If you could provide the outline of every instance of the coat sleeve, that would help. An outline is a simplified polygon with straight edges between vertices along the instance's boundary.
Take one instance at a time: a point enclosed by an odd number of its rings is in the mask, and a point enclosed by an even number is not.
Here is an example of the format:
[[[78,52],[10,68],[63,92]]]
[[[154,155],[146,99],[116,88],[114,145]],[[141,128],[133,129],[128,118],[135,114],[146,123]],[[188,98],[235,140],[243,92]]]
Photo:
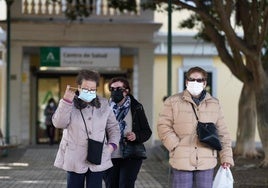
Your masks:
[[[61,129],[67,128],[70,122],[71,113],[73,106],[73,104],[67,102],[62,99],[61,99],[57,108],[55,112],[52,117],[52,121],[54,126],[57,128],[63,128]]]
[[[142,143],[147,141],[151,136],[152,132],[150,127],[144,110],[142,105],[140,104],[136,110],[134,120],[133,130],[135,133],[136,137],[136,141]],[[139,127],[139,129],[135,129],[135,127]],[[134,125],[137,124],[139,125]]]
[[[107,106],[108,110],[109,109],[109,113],[107,121],[106,132],[108,139],[108,143],[113,143],[117,145],[117,147],[119,147],[120,133],[118,122],[115,117],[114,113],[113,113],[112,109],[110,109],[111,108]]]
[[[173,128],[174,123],[173,110],[171,99],[172,98],[168,98],[164,103],[163,109],[162,110],[159,115],[157,123],[157,127],[158,135],[161,141],[166,148],[170,151],[174,150],[178,145],[179,143],[179,139],[174,130],[174,126]]]
[[[234,166],[233,154],[232,149],[232,142],[231,137],[225,122],[224,119],[223,113],[220,104],[219,107],[219,117],[216,123],[216,124],[218,131],[219,137],[222,145],[222,149],[219,153],[220,157],[220,160],[221,164],[225,162],[226,162]]]

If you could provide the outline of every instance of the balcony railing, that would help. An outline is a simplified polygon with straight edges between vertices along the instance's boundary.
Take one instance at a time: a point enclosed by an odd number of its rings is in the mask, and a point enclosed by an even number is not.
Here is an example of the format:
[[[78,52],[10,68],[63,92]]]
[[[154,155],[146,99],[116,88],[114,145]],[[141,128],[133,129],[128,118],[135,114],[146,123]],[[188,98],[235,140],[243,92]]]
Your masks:
[[[49,0],[22,0],[22,14],[25,15],[47,16],[63,16],[65,11],[67,8],[71,9],[75,9],[75,2],[79,1],[80,0],[74,1],[71,2],[73,3],[68,3],[67,0],[61,0],[60,2],[56,2]],[[85,0],[83,1],[86,5],[86,9],[91,10],[91,16],[117,16],[124,15],[135,16],[139,16],[140,14],[140,0],[136,0],[137,9],[136,12],[132,11],[125,11],[121,12],[117,9],[111,8],[108,5],[108,0]]]

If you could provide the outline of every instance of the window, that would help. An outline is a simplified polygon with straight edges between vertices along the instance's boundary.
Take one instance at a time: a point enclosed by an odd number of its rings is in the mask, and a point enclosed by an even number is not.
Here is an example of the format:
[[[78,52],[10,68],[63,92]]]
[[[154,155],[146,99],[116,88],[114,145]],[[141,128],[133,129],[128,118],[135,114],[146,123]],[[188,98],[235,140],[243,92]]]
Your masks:
[[[208,75],[207,84],[206,90],[215,97],[216,97],[217,93],[216,92],[217,71],[212,65],[213,61],[212,57],[193,57],[189,58],[184,58],[182,67],[178,69],[178,92],[182,92],[185,88],[185,77],[186,73],[191,67],[198,66],[202,68],[207,71]]]

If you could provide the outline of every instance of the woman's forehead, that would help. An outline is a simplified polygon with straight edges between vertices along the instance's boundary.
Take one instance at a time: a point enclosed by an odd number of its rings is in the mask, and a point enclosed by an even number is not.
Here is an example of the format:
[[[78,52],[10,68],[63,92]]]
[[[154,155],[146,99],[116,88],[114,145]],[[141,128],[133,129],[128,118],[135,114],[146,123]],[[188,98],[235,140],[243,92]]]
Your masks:
[[[196,77],[203,77],[203,74],[200,72],[194,72],[190,74],[190,77],[193,77],[191,76]]]
[[[81,86],[83,86],[87,87],[85,86],[90,87],[96,87],[97,83],[95,81],[89,80],[83,80]]]
[[[124,83],[120,81],[115,81],[117,82],[113,82],[111,85],[111,86],[120,87],[124,86]]]

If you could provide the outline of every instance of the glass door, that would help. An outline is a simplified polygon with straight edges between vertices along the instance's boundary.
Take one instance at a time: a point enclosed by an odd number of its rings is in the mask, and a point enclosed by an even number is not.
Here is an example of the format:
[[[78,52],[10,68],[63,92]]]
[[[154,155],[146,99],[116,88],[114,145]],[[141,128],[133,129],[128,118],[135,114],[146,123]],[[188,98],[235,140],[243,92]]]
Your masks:
[[[43,144],[41,143],[47,144],[49,143],[49,139],[48,135],[50,134],[51,136],[51,131],[55,131],[53,133],[54,141],[57,143],[59,140],[59,130],[55,129],[56,130],[51,130],[46,124],[46,120],[45,109],[48,103],[51,99],[54,99],[57,104],[59,100],[60,89],[59,91],[59,78],[39,78],[37,82],[38,91],[37,94],[37,132],[36,130],[37,142],[39,144]]]

